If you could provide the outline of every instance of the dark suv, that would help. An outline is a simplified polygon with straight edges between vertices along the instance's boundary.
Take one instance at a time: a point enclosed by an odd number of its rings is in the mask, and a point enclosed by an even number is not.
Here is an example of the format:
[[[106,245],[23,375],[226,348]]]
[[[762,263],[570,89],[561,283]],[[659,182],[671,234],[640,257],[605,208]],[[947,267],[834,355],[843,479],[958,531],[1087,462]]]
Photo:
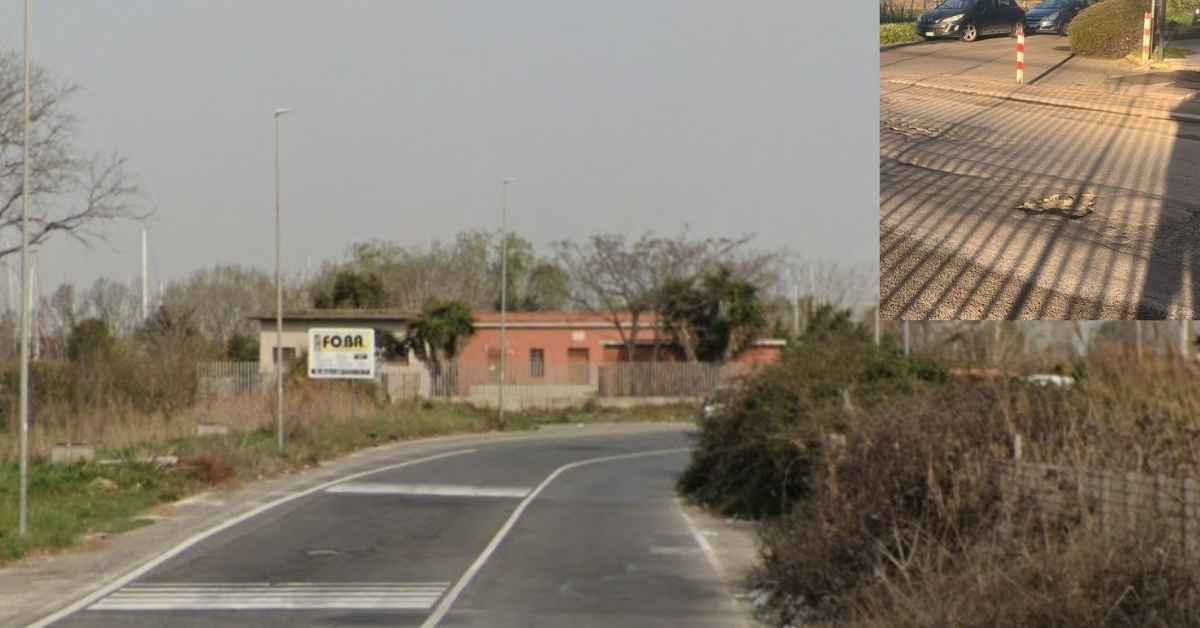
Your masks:
[[[925,39],[940,37],[957,37],[969,42],[977,40],[981,36],[996,34],[1005,34],[1014,35],[1018,27],[1025,22],[1025,14],[1015,0],[946,0],[934,9],[921,15],[917,23],[918,33]]]
[[[1026,34],[1041,33],[1056,33],[1060,35],[1066,35],[1068,26],[1077,14],[1092,4],[1091,0],[1044,0],[1039,4],[1025,13],[1025,30]]]

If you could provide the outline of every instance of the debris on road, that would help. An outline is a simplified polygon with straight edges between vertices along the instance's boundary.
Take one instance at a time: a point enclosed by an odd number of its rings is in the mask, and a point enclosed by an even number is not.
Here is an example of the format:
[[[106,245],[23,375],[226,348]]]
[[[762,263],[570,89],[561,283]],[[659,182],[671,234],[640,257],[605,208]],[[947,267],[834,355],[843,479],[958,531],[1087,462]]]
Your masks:
[[[1082,218],[1093,212],[1097,195],[1093,193],[1074,194],[1070,193],[1058,193],[1036,200],[1027,200],[1018,205],[1017,208],[1031,213],[1051,213],[1074,219]]]
[[[881,119],[881,128],[889,130],[908,137],[936,137],[942,133],[940,129],[921,126],[901,119],[887,119]]]

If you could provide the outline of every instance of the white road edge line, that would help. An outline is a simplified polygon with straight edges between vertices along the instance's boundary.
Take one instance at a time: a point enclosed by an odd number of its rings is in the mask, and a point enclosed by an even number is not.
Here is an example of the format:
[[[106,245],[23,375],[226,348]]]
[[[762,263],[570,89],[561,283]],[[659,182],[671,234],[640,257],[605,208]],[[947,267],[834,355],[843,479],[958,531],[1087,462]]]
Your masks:
[[[725,570],[716,551],[706,537],[706,533],[701,531],[687,512],[682,499],[676,496],[675,500],[678,510],[690,533],[704,554],[707,560],[720,580],[722,589],[725,593],[735,614],[742,615],[743,611],[739,606],[736,597],[727,584]],[[744,628],[750,624],[743,618],[739,624]]]
[[[506,537],[522,514],[539,494],[555,479],[567,470],[592,464],[635,458],[690,452],[692,447],[645,451],[583,460],[567,464],[557,468],[523,499],[504,524],[477,558],[464,573],[452,588],[443,597],[431,615],[421,624],[420,628],[435,628],[449,611],[458,597]]]
[[[87,607],[196,544],[218,533],[285,503],[322,491],[337,484],[386,471],[455,456],[478,452],[478,449],[464,449],[447,452],[378,468],[345,476],[296,493],[284,496],[194,535],[168,551],[152,559],[141,566],[65,608],[27,626],[27,628],[43,628]]]

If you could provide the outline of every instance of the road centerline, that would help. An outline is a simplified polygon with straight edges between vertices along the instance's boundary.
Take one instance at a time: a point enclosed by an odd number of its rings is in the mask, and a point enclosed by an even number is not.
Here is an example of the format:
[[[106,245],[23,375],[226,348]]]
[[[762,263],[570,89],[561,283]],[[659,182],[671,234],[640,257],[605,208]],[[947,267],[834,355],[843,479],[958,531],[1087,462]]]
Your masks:
[[[525,511],[543,490],[559,476],[569,470],[593,464],[660,455],[689,452],[692,448],[688,447],[645,451],[587,459],[566,464],[555,469],[523,499],[485,548],[454,585],[441,599],[433,611],[419,628],[435,628],[446,615],[464,589],[470,583],[507,536]]]

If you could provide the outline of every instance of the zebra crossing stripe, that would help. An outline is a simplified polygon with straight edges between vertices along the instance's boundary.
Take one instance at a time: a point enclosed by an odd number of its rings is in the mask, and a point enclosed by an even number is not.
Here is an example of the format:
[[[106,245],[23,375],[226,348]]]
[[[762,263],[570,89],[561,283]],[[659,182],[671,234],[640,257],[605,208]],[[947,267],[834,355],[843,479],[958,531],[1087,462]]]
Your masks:
[[[325,493],[346,494],[393,495],[467,497],[522,498],[528,495],[530,489],[526,487],[475,486],[432,484],[352,482],[346,482],[326,489]]]
[[[87,610],[108,611],[243,610],[308,610],[331,609],[406,610],[426,610],[432,607],[448,587],[446,582],[424,583],[143,583],[131,584],[92,604]]]

